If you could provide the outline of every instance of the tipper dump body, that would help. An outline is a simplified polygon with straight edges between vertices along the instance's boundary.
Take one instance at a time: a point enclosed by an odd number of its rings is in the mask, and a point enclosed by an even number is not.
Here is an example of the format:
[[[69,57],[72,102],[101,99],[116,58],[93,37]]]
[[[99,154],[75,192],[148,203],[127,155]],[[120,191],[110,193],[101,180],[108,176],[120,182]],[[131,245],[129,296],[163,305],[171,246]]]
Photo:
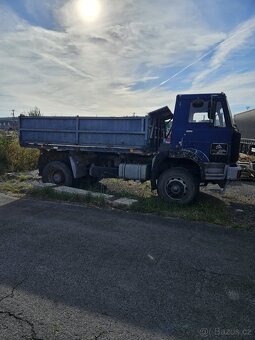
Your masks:
[[[170,118],[170,111],[167,107],[154,111],[145,116],[125,117],[32,117],[20,117],[20,145],[35,147],[42,146],[45,148],[57,147],[62,150],[68,148],[99,151],[100,150],[120,150],[124,152],[131,149],[135,152],[142,153],[152,152],[155,148],[157,139],[156,131],[157,129],[155,115],[165,116]]]
[[[121,118],[95,118],[73,117],[32,117],[23,119],[20,117],[20,138],[21,144],[41,144],[47,146],[65,146],[99,148],[111,147],[124,148],[136,147],[142,149],[147,145],[147,118],[143,117]]]

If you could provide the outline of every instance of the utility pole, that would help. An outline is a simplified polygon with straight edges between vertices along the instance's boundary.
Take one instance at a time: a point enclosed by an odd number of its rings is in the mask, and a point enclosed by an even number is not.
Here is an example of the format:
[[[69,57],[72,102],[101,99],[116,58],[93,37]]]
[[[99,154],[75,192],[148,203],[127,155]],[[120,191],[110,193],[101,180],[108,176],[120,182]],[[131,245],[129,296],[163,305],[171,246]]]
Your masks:
[[[15,116],[15,110],[13,108],[12,113],[13,119]]]

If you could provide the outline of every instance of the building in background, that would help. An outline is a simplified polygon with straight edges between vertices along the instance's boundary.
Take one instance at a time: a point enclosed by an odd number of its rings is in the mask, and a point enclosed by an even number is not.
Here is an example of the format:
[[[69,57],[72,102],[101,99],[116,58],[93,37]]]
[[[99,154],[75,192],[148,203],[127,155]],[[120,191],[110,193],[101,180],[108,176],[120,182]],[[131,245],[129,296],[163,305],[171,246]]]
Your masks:
[[[18,118],[8,117],[6,118],[0,118],[0,130],[7,131],[19,130],[18,129]]]

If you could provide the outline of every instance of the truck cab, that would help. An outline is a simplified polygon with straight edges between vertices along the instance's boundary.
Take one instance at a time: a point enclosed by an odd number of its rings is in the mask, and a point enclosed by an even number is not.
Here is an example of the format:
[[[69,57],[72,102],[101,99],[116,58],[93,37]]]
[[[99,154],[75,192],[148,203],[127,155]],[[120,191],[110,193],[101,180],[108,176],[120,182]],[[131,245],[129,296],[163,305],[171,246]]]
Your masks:
[[[240,169],[236,164],[239,156],[240,134],[233,123],[231,114],[226,95],[223,93],[216,93],[212,94],[193,94],[177,95],[174,113],[170,119],[165,120],[165,132],[166,138],[162,140],[154,160],[152,170],[152,187],[158,189],[159,193],[163,199],[183,202],[193,200],[198,191],[198,184],[195,184],[193,188],[190,192],[191,196],[189,197],[187,185],[188,181],[205,185],[212,183],[224,187],[229,180],[236,180],[240,175]]]
[[[173,122],[172,129],[172,137],[170,146],[174,150],[180,146],[184,149],[192,149],[197,151],[203,153],[209,162],[224,163],[230,165],[237,162],[239,150],[240,135],[233,123],[231,114],[225,93],[218,94],[188,95],[178,95],[177,97]]]

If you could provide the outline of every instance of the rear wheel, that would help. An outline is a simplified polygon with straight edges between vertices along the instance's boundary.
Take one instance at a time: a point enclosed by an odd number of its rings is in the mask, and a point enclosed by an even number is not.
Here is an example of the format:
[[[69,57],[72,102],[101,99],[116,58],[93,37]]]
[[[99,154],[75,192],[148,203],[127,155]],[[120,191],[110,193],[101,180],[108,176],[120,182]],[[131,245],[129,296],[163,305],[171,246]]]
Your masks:
[[[195,201],[198,195],[199,191],[199,182],[198,178],[185,168],[174,168],[167,170],[161,174],[158,180],[157,189],[159,196],[165,201],[170,202],[175,202],[182,205],[186,204],[190,204]]]
[[[73,176],[71,170],[65,163],[58,161],[55,161],[48,163],[44,168],[42,172],[42,179],[44,183],[53,183],[57,185],[72,186],[73,182]]]

